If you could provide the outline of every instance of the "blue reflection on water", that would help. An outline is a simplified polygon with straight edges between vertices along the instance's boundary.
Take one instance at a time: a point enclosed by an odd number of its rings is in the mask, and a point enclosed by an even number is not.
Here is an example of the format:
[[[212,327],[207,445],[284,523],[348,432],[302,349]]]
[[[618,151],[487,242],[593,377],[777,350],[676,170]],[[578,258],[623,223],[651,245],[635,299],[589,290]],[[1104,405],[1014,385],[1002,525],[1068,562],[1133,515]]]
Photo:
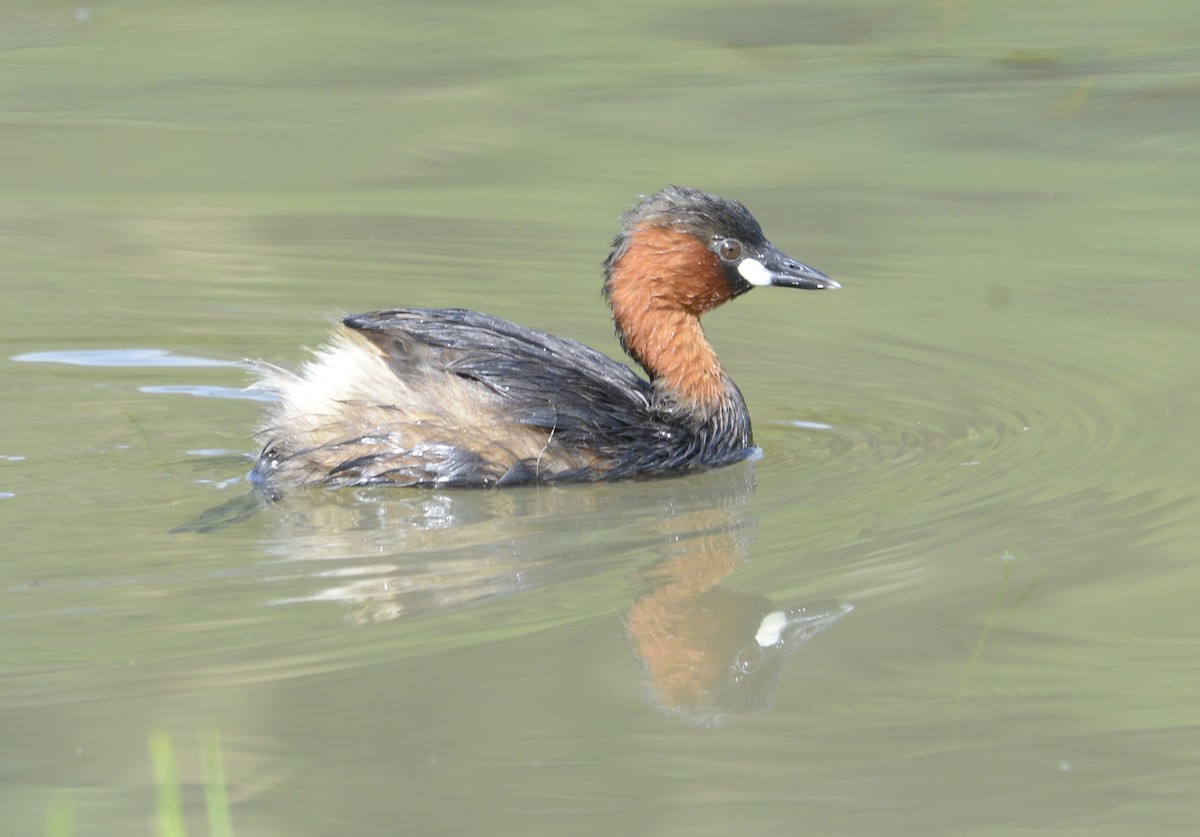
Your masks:
[[[107,350],[77,350],[34,352],[13,356],[11,360],[25,362],[45,362],[81,366],[116,367],[238,367],[245,366],[241,362],[175,355],[166,350],[156,349],[111,349]]]

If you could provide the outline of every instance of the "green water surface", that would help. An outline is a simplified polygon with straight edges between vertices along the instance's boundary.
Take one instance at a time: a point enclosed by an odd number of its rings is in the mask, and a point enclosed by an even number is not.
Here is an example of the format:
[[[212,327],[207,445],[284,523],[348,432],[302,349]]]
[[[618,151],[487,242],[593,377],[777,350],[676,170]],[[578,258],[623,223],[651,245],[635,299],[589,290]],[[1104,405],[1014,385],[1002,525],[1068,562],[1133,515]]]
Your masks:
[[[204,741],[217,732],[233,830],[240,835],[543,834],[1191,834],[1200,815],[1200,457],[1195,439],[1200,420],[1200,7],[1193,2],[507,3],[8,3],[0,11],[0,291],[0,832],[99,835],[155,833],[156,778],[147,740],[172,740],[189,833],[206,834]],[[843,282],[836,294],[761,290],[706,318],[706,330],[749,402],[762,459],[717,473],[648,483],[475,492],[357,491],[302,493],[258,507],[246,480],[259,412],[241,359],[298,363],[338,314],[399,306],[473,307],[619,353],[599,292],[599,268],[624,207],[666,183],[683,183],[747,202],[777,246]],[[770,660],[744,641],[765,612],[802,606],[842,615]]]

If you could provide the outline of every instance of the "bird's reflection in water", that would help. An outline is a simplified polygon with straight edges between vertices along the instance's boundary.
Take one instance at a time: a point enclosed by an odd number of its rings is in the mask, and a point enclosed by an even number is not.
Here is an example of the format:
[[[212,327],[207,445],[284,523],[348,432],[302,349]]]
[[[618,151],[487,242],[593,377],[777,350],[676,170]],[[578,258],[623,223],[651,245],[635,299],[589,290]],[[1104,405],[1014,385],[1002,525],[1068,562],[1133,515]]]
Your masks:
[[[785,661],[799,646],[849,613],[850,605],[775,604],[765,597],[738,593],[718,585],[720,581],[749,560],[749,546],[756,523],[744,507],[754,488],[752,463],[743,464],[682,479],[586,486],[450,492],[375,490],[318,493],[287,497],[269,507],[279,527],[265,546],[283,562],[314,562],[312,577],[323,579],[321,589],[274,598],[277,604],[320,601],[351,604],[354,621],[373,622],[427,617],[614,570],[633,575],[641,594],[623,613],[631,644],[648,674],[650,703],[691,723],[712,726],[729,714],[769,708]],[[649,552],[659,555],[651,567],[631,570]]]
[[[649,675],[649,702],[692,723],[708,726],[719,724],[727,714],[769,709],[785,659],[806,641],[832,625],[853,608],[848,603],[780,609],[766,597],[741,594],[718,586],[718,582],[745,561],[745,533],[728,528],[730,515],[723,509],[697,515],[715,526],[709,531],[679,538],[666,546],[667,556],[638,576],[649,588],[626,612],[625,620],[631,640]],[[672,520],[694,531],[704,520]]]

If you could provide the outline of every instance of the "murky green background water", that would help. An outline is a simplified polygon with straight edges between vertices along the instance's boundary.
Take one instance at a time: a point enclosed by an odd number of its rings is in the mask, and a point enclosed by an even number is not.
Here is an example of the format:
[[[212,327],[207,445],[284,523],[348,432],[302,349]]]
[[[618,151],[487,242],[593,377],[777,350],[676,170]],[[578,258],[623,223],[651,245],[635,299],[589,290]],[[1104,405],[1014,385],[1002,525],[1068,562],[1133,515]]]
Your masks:
[[[274,3],[8,3],[0,12],[0,476],[0,831],[36,835],[70,811],[77,835],[154,833],[155,786],[146,739],[160,729],[174,738],[192,833],[204,833],[200,735],[217,730],[238,834],[831,834],[1191,833],[1200,812],[1200,452],[1200,234],[1200,5],[1155,3]],[[599,295],[599,264],[624,206],[669,181],[744,199],[779,246],[844,282],[838,294],[757,293],[707,318],[709,334],[748,399],[764,458],[748,466],[670,482],[499,492],[370,491],[299,495],[235,522],[260,404],[243,396],[242,357],[298,362],[337,313],[403,305],[475,307],[617,352]],[[781,606],[836,613],[854,608],[769,659],[744,658],[759,616]],[[735,685],[730,660],[755,672]]]

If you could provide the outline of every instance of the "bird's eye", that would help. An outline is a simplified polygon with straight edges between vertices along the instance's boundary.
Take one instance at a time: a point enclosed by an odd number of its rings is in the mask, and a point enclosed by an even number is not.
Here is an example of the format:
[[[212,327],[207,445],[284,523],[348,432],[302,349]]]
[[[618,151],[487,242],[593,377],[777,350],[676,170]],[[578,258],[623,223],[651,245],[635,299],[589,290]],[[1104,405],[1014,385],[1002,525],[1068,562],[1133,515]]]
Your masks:
[[[733,669],[742,674],[750,674],[757,670],[761,662],[761,649],[756,646],[740,650],[733,660],[732,665]]]
[[[734,239],[725,239],[720,241],[717,247],[717,252],[720,258],[725,261],[735,261],[741,256],[742,250],[742,246],[740,242]]]

